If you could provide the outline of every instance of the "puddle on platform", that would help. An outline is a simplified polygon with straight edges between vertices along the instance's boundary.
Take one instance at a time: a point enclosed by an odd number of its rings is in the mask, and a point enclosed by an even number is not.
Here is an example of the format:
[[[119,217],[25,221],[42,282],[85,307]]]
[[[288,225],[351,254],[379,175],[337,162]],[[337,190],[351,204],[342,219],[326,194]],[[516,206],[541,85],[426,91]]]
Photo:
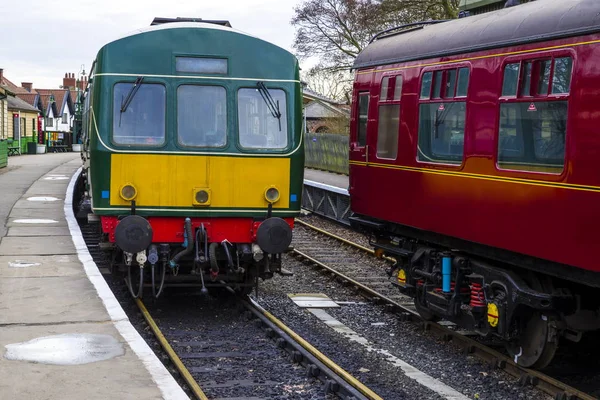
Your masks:
[[[37,202],[48,202],[61,200],[59,198],[48,196],[44,197],[31,197],[27,198],[28,201]]]
[[[51,175],[46,177],[45,176],[44,180],[65,180],[69,179],[67,176],[63,175]]]
[[[8,266],[11,268],[27,268],[32,267],[39,266],[42,264],[33,262],[29,262],[22,260],[14,260],[16,261],[8,262]]]
[[[12,221],[15,223],[26,224],[46,224],[57,223],[58,221],[50,219],[17,219]]]
[[[27,361],[37,363],[59,365],[78,365],[102,361],[123,355],[125,352],[122,344],[117,341],[113,336],[98,334],[62,334],[58,335],[37,338],[26,342],[10,344],[6,345],[6,352],[4,357],[9,360]]]

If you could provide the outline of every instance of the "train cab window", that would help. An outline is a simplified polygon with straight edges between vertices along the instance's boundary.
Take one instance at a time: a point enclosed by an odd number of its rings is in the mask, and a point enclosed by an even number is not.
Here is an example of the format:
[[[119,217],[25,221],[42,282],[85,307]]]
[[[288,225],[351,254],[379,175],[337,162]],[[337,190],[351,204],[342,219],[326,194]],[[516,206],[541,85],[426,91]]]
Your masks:
[[[377,146],[377,150],[376,154],[378,159],[388,159],[395,160],[397,157],[400,115],[400,104],[402,88],[402,75],[388,77],[384,77],[382,81],[386,81],[387,91],[390,87],[394,91],[392,95],[388,95],[384,99],[381,95],[378,110],[378,123]]]
[[[366,143],[367,123],[368,119],[369,97],[369,93],[365,92],[359,94],[358,107],[358,119],[357,142],[358,146],[365,147]]]
[[[423,162],[430,162],[450,164],[461,164],[463,159],[466,110],[466,102],[464,98],[467,94],[469,81],[469,68],[464,67],[435,71],[434,77],[433,92],[429,97],[424,96],[423,89],[421,95],[421,103],[419,107],[419,123],[417,160]],[[423,74],[423,82],[426,78],[428,73]],[[438,98],[443,96],[443,102]],[[426,84],[422,83],[422,88]]]
[[[518,91],[522,98],[504,99],[500,106],[500,116],[497,161],[498,167],[502,169],[560,174],[564,170],[565,160],[565,151],[567,128],[568,94],[570,87],[572,67],[572,60],[569,56],[551,59],[544,59],[524,62],[520,64],[509,64],[505,69],[505,82],[502,86],[506,87],[507,72],[508,66],[517,65],[516,73],[525,77],[520,80]],[[507,78],[514,80],[514,73]],[[533,94],[531,88],[535,89]]]
[[[224,87],[214,86],[180,85],[177,90],[177,136],[179,145],[194,147],[222,147],[226,145],[227,135],[226,91]]]
[[[112,141],[116,144],[134,146],[159,146],[165,143],[166,88],[161,84],[154,84],[144,83],[138,84],[136,90],[134,83],[116,83],[113,90],[113,132]]]
[[[259,149],[278,150],[285,149],[288,145],[288,125],[286,95],[284,91],[280,89],[264,89],[268,91],[268,96],[256,88],[241,88],[238,92],[238,111],[239,133],[239,142],[242,147],[248,149]]]

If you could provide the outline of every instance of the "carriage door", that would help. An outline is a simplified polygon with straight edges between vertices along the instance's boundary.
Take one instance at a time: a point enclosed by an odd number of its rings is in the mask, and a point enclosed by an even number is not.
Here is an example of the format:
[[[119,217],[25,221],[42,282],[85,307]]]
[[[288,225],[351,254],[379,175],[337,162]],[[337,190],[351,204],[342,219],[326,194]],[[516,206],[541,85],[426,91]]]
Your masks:
[[[353,131],[351,136],[350,151],[350,160],[357,162],[368,162],[367,126],[369,103],[370,96],[368,91],[359,91],[356,95],[356,100],[353,112],[354,112],[354,118]]]

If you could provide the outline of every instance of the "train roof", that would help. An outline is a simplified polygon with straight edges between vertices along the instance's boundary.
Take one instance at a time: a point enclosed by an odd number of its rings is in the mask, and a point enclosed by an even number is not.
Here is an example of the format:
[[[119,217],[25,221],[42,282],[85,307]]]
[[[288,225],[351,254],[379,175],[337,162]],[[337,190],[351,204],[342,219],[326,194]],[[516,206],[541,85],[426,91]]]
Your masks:
[[[600,0],[538,0],[529,3],[475,16],[434,24],[425,25],[417,28],[382,35],[378,37],[361,52],[355,60],[353,69],[357,69],[376,66],[473,52],[478,51],[600,32]]]

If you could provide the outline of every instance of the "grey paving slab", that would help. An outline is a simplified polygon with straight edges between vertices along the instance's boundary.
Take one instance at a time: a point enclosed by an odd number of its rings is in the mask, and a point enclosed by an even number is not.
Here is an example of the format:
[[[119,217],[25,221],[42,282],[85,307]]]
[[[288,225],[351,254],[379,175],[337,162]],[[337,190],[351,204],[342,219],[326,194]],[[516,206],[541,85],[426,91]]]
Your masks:
[[[163,398],[147,371],[126,343],[122,343],[126,354],[111,359],[80,365],[52,365],[12,360],[0,357],[0,391],[2,399],[19,400],[43,399],[66,400],[147,399],[151,400]],[[3,327],[0,337],[0,353],[4,354],[6,345],[59,334],[84,333],[109,335],[122,342],[120,335],[112,324],[66,324],[68,325],[15,326]]]
[[[47,208],[13,208],[8,216],[11,218],[43,218],[60,219],[64,219],[64,206],[56,205],[59,207],[53,206],[47,206]]]
[[[30,226],[23,226],[23,224],[18,224],[21,226],[13,226],[8,228],[7,236],[17,236],[21,237],[34,236],[63,236],[70,235],[69,227],[65,226],[55,226],[54,224],[47,226],[32,227]]]
[[[30,237],[18,237],[8,236],[1,239],[0,244],[0,255],[6,256],[9,255],[51,255],[76,254],[76,250],[70,236],[58,236],[48,237],[44,236]]]
[[[51,220],[55,222],[47,223],[35,222],[36,219],[26,218],[9,218],[6,224],[6,228],[17,227],[35,227],[39,228],[50,227],[64,227],[68,226],[66,219],[62,218],[63,219],[57,218],[48,217],[42,219],[47,220]]]
[[[83,267],[76,255],[33,256],[28,255],[26,256],[0,256],[0,279],[7,277],[17,278],[44,277],[71,276],[84,276],[85,272]]]
[[[53,196],[29,196],[19,200],[15,203],[13,207],[13,211],[16,209],[45,209],[50,210],[53,212],[63,213],[64,205],[64,199]],[[28,198],[34,199],[55,198],[59,199],[55,201],[31,201],[26,199]]]
[[[92,284],[86,276],[77,277],[69,276],[68,277],[18,278],[1,278],[0,283],[0,324],[43,324],[94,321],[108,321],[109,317]]]
[[[37,196],[41,195],[60,196],[64,196],[69,181],[38,181],[30,186],[25,193],[26,196]]]

